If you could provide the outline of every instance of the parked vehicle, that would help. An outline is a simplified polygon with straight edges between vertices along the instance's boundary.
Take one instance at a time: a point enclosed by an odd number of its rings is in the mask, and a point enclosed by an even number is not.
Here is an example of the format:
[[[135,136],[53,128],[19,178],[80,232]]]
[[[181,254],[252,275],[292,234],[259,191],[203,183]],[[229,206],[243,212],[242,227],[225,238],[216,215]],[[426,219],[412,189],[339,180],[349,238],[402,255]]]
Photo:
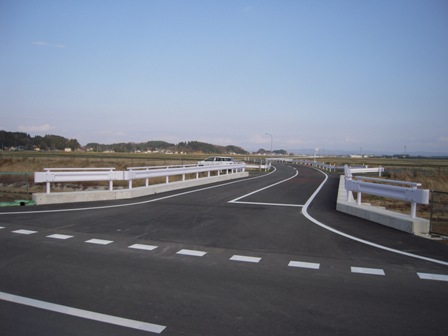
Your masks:
[[[214,156],[198,162],[198,165],[204,165],[223,164],[229,164],[236,163],[236,161],[232,158],[230,157]]]

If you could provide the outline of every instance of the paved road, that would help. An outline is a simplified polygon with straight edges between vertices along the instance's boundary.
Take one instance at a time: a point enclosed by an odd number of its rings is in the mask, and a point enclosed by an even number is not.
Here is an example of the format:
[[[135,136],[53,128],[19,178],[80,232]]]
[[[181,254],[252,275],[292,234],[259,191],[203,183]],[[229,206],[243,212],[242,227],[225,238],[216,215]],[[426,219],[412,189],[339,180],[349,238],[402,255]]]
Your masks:
[[[338,179],[310,168],[279,165],[274,173],[173,193],[167,193],[126,201],[8,209],[0,213],[0,324],[3,335],[236,335],[447,335],[445,319],[448,308],[448,246],[416,237],[336,212],[335,204]]]

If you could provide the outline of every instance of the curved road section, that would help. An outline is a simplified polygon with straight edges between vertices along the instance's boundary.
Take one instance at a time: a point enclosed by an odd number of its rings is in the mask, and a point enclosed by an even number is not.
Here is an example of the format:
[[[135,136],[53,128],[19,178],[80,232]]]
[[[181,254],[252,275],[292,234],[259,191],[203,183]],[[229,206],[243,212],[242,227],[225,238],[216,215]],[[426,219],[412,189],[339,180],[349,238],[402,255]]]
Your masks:
[[[338,178],[307,167],[278,165],[273,172],[240,180],[126,201],[8,209],[0,213],[0,321],[3,335],[260,335],[446,335],[444,320],[448,309],[448,249],[445,245],[397,231],[335,211]]]

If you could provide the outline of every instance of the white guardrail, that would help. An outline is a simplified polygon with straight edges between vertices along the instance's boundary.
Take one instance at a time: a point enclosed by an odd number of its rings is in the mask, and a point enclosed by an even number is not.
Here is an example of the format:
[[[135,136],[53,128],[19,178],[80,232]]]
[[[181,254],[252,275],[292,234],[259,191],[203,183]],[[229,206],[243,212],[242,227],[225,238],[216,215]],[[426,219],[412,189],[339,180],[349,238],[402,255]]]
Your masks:
[[[170,176],[182,176],[182,181],[185,181],[187,174],[196,174],[196,179],[200,179],[200,173],[207,173],[207,178],[211,177],[211,173],[216,171],[219,176],[223,172],[227,174],[240,172],[244,172],[246,167],[244,163],[219,163],[221,164],[201,165],[185,165],[157,167],[153,166],[143,167],[131,167],[124,171],[115,171],[115,168],[45,168],[43,172],[34,172],[34,183],[46,183],[46,193],[50,193],[51,189],[51,183],[72,182],[105,181],[109,181],[109,190],[113,191],[113,181],[128,181],[129,190],[133,188],[133,180],[146,179],[146,188],[149,184],[149,178],[166,177],[165,183],[168,184]]]
[[[422,184],[411,182],[398,181],[383,179],[358,176],[353,176],[352,174],[357,173],[372,172],[367,170],[373,168],[361,169],[363,168],[353,169],[346,165],[345,168],[345,187],[347,191],[347,202],[353,202],[353,196],[352,192],[357,192],[357,204],[361,205],[362,193],[399,200],[411,203],[411,218],[416,218],[416,204],[429,204],[429,189],[417,189]],[[373,181],[371,182],[364,182],[366,181]]]

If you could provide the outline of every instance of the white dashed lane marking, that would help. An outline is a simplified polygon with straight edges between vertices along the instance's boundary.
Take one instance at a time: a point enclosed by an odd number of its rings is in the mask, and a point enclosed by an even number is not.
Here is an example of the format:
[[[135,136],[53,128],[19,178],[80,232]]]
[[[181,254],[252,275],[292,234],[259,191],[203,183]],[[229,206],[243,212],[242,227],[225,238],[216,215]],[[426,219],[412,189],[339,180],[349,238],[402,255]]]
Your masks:
[[[107,245],[112,243],[114,242],[109,240],[95,239],[91,239],[84,242],[87,243],[102,245]]]
[[[239,255],[235,255],[231,257],[230,260],[235,261],[248,262],[253,263],[257,263],[262,259],[257,257],[243,256]]]
[[[385,274],[384,270],[382,269],[371,268],[355,267],[351,267],[351,272],[354,273],[366,274],[373,275],[380,275],[384,276]]]
[[[149,245],[141,244],[134,244],[130,246],[129,247],[129,248],[143,250],[151,251],[157,248],[158,246]]]
[[[295,261],[290,261],[288,265],[290,267],[302,268],[313,269],[319,269],[321,264],[317,263],[303,262]]]
[[[373,275],[378,275],[385,276],[385,270],[378,268],[357,267],[351,266],[351,273]],[[287,267],[320,270],[320,264],[316,263],[299,261],[290,261]],[[416,272],[420,279],[427,280],[441,281],[448,282],[448,275],[444,274],[437,274]],[[249,256],[238,255],[234,255],[228,260],[252,263],[259,263],[262,258]],[[190,256],[201,257],[207,254],[207,252],[203,251],[187,249],[181,249],[175,254]],[[158,248],[158,246],[142,244],[135,244],[128,246],[128,248],[141,250],[152,251]],[[91,239],[84,242],[87,243],[101,245],[108,245],[114,242],[110,240],[96,239]],[[71,235],[59,234],[52,234],[45,237],[60,240],[65,240],[75,237]],[[11,232],[16,234],[31,235],[39,232],[37,231],[22,229],[11,231]],[[0,229],[4,229],[6,228],[0,225]]]
[[[58,234],[53,234],[48,236],[46,237],[48,238],[50,238],[63,240],[69,239],[74,237],[70,235]]]
[[[204,256],[207,252],[194,250],[183,249],[179,251],[176,254],[192,256],[200,257]]]
[[[28,235],[33,234],[38,232],[36,231],[27,230],[23,229],[19,229],[21,230],[16,230],[11,232],[18,234]]]
[[[421,273],[417,273],[420,279],[429,280],[444,281],[448,281],[448,275],[437,274]]]

